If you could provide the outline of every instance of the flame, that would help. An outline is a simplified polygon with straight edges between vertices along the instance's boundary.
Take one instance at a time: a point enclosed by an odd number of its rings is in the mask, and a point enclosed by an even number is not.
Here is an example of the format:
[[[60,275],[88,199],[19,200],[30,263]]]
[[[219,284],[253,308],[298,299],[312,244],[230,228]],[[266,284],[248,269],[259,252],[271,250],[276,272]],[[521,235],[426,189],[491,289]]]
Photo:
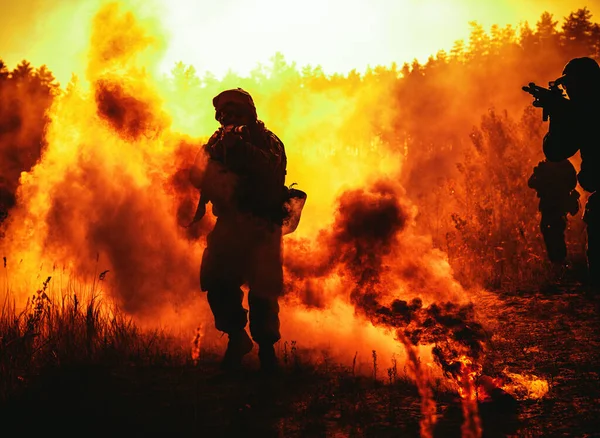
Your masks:
[[[437,422],[437,408],[429,382],[428,376],[425,374],[418,357],[417,357],[414,345],[404,336],[398,335],[400,340],[405,347],[408,357],[408,363],[411,376],[415,380],[421,399],[421,412],[422,416],[420,422],[420,434],[422,438],[429,438],[433,437],[435,423]]]
[[[463,355],[456,360],[459,365],[459,370],[457,380],[456,379],[459,394],[462,398],[470,400],[477,400],[477,395],[475,389],[475,382],[481,371],[481,366],[473,363],[471,359]]]
[[[191,358],[194,364],[198,363],[200,357],[201,347],[201,343],[203,335],[202,324],[197,328],[193,339],[191,343]]]
[[[501,388],[519,400],[530,399],[541,399],[549,392],[550,388],[548,381],[533,374],[525,374],[513,373],[505,369],[502,374],[506,376],[508,381],[501,386]]]
[[[482,436],[482,430],[481,421],[478,414],[478,407],[477,386],[476,381],[481,371],[481,366],[473,361],[469,358],[463,355],[456,361],[461,365],[457,379],[458,391],[461,397],[461,402],[464,420],[461,430],[463,438],[478,438]]]

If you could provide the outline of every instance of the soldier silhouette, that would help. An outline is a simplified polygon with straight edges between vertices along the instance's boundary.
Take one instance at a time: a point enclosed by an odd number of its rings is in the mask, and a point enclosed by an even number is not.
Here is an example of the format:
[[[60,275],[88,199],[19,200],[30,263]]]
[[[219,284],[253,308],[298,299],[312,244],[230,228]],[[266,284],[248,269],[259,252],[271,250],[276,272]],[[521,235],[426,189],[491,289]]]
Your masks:
[[[245,90],[239,88],[224,91],[214,98],[215,117],[221,125],[200,152],[190,174],[191,183],[201,191],[201,199],[194,221],[200,220],[205,212],[207,203],[212,202],[212,212],[218,219],[207,239],[207,245],[202,258],[200,281],[202,290],[207,292],[207,299],[214,317],[216,328],[228,334],[228,345],[221,367],[226,370],[238,369],[243,356],[252,350],[254,344],[246,331],[248,311],[242,307],[243,292],[239,287],[248,283],[249,322],[252,339],[258,344],[261,369],[269,371],[276,370],[278,366],[274,345],[280,338],[279,306],[278,301],[283,289],[282,250],[282,225],[286,215],[284,204],[289,195],[285,182],[287,160],[283,142],[258,119],[253,99]]]
[[[541,214],[540,228],[546,248],[549,260],[556,265],[562,266],[566,263],[567,251],[564,234],[567,226],[567,214],[575,215],[579,210],[579,193],[575,190],[577,183],[577,175],[574,167],[569,160],[554,162],[543,160],[538,163],[528,181],[528,186],[536,190],[539,200],[539,210]]]
[[[594,59],[587,57],[573,58],[566,64],[560,77],[554,81],[554,85],[563,87],[569,99],[548,92],[536,97],[535,106],[544,108],[549,116],[549,129],[543,140],[543,151],[549,162],[560,162],[571,157],[579,151],[581,156],[581,169],[577,176],[580,185],[589,195],[584,214],[587,233],[587,251],[589,286],[591,294],[597,296],[600,288],[600,200],[597,193],[600,183],[600,135],[598,128],[600,121],[600,67]]]

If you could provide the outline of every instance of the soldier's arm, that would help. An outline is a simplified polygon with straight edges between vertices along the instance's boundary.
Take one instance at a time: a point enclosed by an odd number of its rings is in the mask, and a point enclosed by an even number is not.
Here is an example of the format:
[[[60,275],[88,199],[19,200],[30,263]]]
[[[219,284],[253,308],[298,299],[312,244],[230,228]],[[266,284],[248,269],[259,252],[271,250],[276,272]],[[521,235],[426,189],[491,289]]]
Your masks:
[[[537,180],[535,172],[530,176],[530,177],[528,180],[528,187],[534,189],[535,189],[537,184]]]
[[[577,172],[575,168],[572,163],[568,160],[566,160],[565,165],[565,176],[564,178],[567,183],[568,180],[568,187],[571,187],[571,190],[575,189],[577,185]]]
[[[219,133],[215,132],[208,141],[199,151],[190,170],[190,183],[196,188],[200,190],[202,186],[205,171],[208,161],[214,154],[214,149],[218,141]]]
[[[193,186],[197,189],[201,189],[204,173],[204,169],[206,168],[206,164],[208,160],[204,148],[202,148],[198,153],[194,162],[190,170],[190,181]]]
[[[528,180],[528,187],[537,190],[538,180],[538,174],[540,171],[541,166],[543,166],[543,162],[541,162],[535,166],[531,175]]]
[[[555,115],[551,115],[549,129],[543,140],[543,150],[546,157],[549,161],[558,162],[572,157],[579,149],[586,136],[584,127],[580,125],[574,113],[570,112],[563,112]]]
[[[277,158],[273,153],[262,149],[247,141],[237,136],[227,134],[224,139],[224,143],[226,152],[226,166],[233,171],[239,171],[245,168],[257,168],[267,170],[274,164]]]
[[[271,133],[271,136],[274,147],[278,152],[278,160],[279,164],[285,175],[287,174],[287,156],[285,151],[285,147],[282,141],[273,133]]]

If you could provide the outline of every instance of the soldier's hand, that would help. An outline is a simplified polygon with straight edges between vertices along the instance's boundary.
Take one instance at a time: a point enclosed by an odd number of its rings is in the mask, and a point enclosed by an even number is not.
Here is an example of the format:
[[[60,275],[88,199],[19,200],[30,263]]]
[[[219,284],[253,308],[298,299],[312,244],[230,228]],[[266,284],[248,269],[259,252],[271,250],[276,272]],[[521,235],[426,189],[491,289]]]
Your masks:
[[[243,125],[227,125],[222,128],[225,135],[226,134],[234,134],[232,135],[242,136],[248,132],[248,130],[247,126]]]
[[[222,134],[221,141],[226,149],[233,148],[240,146],[240,142],[244,142],[244,135],[248,132],[246,126],[241,126],[230,125],[222,127]]]
[[[224,130],[222,134],[220,142],[226,149],[234,146],[239,139],[239,136],[238,136],[234,134],[230,131],[226,131]]]

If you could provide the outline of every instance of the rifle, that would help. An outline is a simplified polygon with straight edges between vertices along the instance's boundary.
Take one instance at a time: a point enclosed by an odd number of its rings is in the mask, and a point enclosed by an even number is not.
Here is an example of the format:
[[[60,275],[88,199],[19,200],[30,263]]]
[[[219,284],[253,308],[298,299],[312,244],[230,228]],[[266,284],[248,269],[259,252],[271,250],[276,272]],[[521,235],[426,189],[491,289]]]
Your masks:
[[[527,86],[523,86],[522,90],[532,95],[534,98],[533,106],[543,108],[543,120],[544,122],[548,120],[549,112],[549,107],[555,106],[557,102],[564,100],[566,101],[563,90],[553,81],[549,81],[549,88],[545,88],[534,83],[530,82]]]

